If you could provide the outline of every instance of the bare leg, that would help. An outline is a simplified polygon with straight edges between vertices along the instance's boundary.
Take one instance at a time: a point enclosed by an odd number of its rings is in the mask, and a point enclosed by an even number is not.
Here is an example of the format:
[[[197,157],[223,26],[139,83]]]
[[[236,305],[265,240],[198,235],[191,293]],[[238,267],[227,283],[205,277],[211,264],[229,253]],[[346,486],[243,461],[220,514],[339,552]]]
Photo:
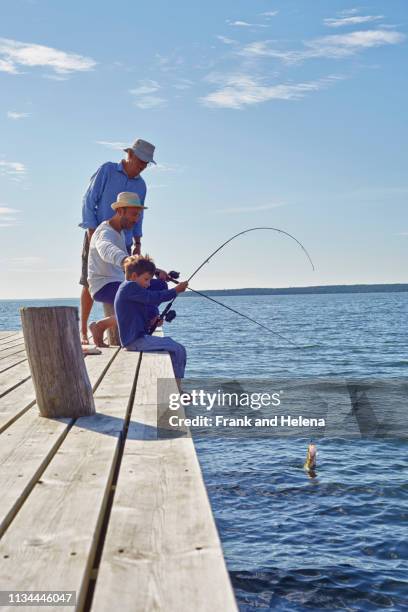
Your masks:
[[[116,316],[111,316],[100,320],[101,321],[91,323],[89,328],[93,337],[95,345],[99,347],[107,347],[108,345],[104,343],[103,339],[104,333],[107,329],[116,325]]]
[[[88,321],[93,304],[93,300],[91,296],[88,288],[84,286],[81,293],[80,305],[81,315],[81,344],[89,344],[87,332],[88,326]]]

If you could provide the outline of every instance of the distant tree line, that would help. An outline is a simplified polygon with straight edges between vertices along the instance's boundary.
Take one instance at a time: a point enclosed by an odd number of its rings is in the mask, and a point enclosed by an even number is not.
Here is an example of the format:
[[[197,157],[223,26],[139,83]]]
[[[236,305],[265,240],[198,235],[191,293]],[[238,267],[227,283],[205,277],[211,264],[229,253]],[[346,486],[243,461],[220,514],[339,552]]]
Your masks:
[[[321,286],[299,287],[277,288],[247,288],[235,289],[213,290],[201,290],[208,295],[229,296],[269,295],[287,295],[320,294],[349,293],[373,293],[408,292],[408,284],[358,284],[356,285],[339,285]],[[187,292],[180,295],[183,297],[200,297],[192,292]]]

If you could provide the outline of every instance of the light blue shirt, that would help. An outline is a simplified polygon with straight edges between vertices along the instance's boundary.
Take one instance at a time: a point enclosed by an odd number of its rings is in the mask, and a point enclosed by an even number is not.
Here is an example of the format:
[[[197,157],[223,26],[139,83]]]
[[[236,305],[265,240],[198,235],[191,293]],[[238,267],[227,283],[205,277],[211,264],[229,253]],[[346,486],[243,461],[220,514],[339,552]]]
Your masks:
[[[91,178],[88,188],[83,198],[82,217],[82,222],[78,225],[85,229],[91,228],[95,229],[104,221],[109,220],[116,212],[111,208],[111,204],[116,201],[117,197],[120,192],[129,192],[136,193],[139,197],[142,204],[144,204],[146,193],[146,184],[143,178],[139,175],[134,178],[129,178],[126,173],[123,167],[123,161],[119,163],[107,162],[102,165]],[[126,242],[127,246],[132,245],[132,237],[142,237],[143,210],[138,221],[135,225],[132,230],[125,230]]]

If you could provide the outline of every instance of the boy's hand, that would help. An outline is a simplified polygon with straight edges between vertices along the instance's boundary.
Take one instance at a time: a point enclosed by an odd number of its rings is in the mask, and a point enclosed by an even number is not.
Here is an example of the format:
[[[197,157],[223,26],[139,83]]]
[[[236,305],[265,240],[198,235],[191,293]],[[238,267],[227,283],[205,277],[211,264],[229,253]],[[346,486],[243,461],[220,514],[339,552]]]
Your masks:
[[[163,318],[162,320],[159,316],[155,316],[150,322],[150,327],[155,327],[153,326],[159,327],[163,325]]]
[[[175,288],[176,292],[178,293],[183,292],[187,289],[188,285],[188,281],[182,281],[184,282],[179,282]]]

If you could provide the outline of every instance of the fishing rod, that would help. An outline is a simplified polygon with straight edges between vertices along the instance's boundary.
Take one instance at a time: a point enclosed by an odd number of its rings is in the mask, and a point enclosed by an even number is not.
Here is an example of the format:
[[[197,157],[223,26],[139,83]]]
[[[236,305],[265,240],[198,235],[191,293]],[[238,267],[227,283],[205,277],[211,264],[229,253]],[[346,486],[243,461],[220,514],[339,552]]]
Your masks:
[[[273,227],[254,227],[243,231],[236,234],[223,243],[197,268],[188,279],[188,283],[212,258],[215,255],[230,242],[240,236],[253,231],[264,230],[268,230],[275,231],[282,234],[286,235],[292,239],[299,245],[306,255],[312,267],[313,271],[315,271],[315,267],[311,258],[308,252],[299,240],[298,240],[291,234],[283,230]]]
[[[311,264],[313,271],[315,270],[314,264],[308,252],[301,242],[295,238],[292,234],[278,228],[266,226],[264,227],[256,227],[247,229],[232,236],[209,255],[191,275],[188,279],[188,282],[222,249],[233,240],[245,234],[253,231],[264,230],[276,231],[277,232],[285,235],[292,239],[299,245],[306,255]],[[165,318],[171,308],[173,303],[176,298],[173,299],[165,308],[160,316],[160,319]],[[156,324],[151,327],[150,334],[152,334],[158,325]]]

